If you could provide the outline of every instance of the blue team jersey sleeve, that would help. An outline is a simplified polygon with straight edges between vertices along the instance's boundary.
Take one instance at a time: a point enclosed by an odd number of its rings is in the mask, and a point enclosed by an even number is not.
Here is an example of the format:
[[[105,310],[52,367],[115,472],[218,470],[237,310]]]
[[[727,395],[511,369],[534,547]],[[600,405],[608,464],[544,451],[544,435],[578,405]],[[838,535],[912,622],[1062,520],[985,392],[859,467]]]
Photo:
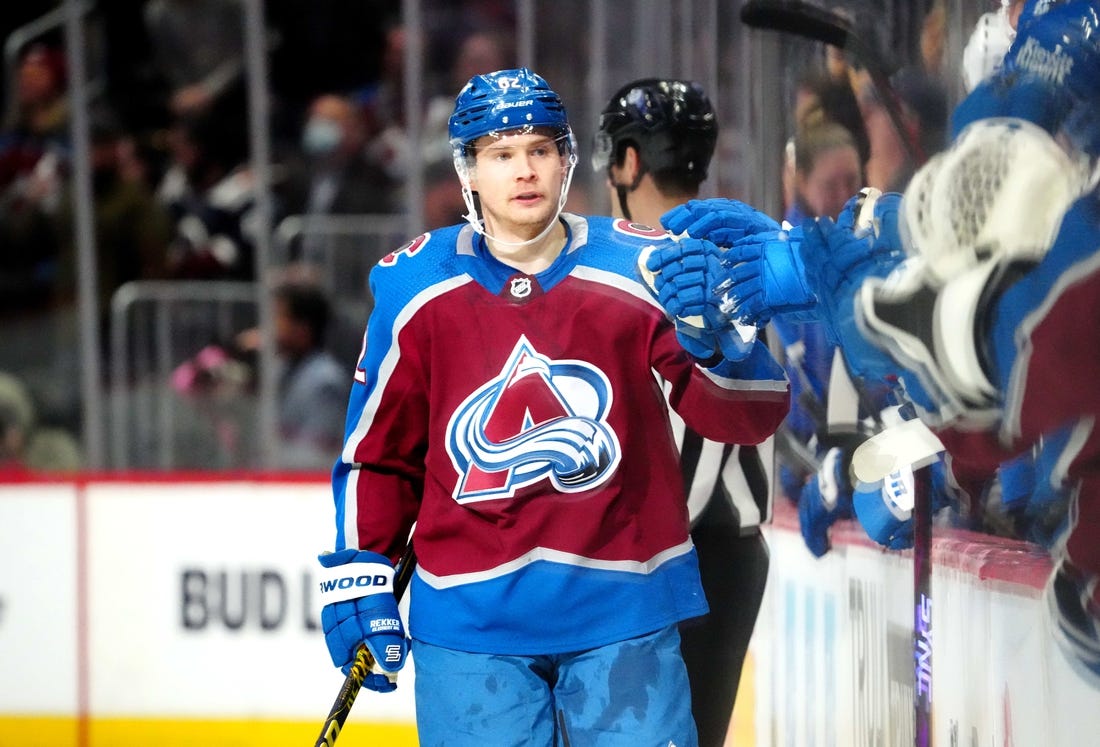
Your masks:
[[[706,369],[694,361],[677,341],[673,324],[647,289],[638,267],[638,258],[645,248],[675,241],[667,232],[613,218],[588,217],[588,252],[582,262],[615,273],[623,285],[658,309],[665,319],[655,327],[650,349],[651,366],[658,375],[672,384],[669,402],[689,427],[709,439],[729,443],[756,444],[773,434],[789,409],[790,395],[788,376],[761,339],[756,340],[749,355],[739,362],[724,360]]]
[[[417,512],[424,479],[424,456],[428,439],[428,400],[425,363],[418,357],[416,344],[402,345],[400,338],[419,306],[447,286],[469,281],[454,269],[454,244],[459,226],[421,235],[384,257],[371,271],[369,282],[374,305],[367,323],[347,409],[343,450],[333,469],[332,481],[336,512],[336,549],[351,547],[378,552],[394,559],[400,555]]]

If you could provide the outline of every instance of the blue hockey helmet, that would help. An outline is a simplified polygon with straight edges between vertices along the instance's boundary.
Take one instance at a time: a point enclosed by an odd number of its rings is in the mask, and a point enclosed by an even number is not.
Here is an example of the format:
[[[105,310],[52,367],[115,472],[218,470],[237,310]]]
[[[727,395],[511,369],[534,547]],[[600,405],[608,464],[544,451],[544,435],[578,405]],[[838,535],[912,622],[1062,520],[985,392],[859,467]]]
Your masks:
[[[518,68],[474,76],[458,94],[448,127],[450,143],[456,160],[467,155],[469,146],[480,137],[493,133],[527,129],[548,128],[557,140],[564,136],[564,145],[572,156],[575,148],[563,101],[542,77],[527,68]]]
[[[460,179],[464,201],[469,209],[465,217],[477,232],[485,233],[471,184],[473,143],[486,135],[544,132],[555,141],[559,153],[564,159],[565,174],[559,194],[557,213],[538,236],[512,245],[521,246],[539,240],[554,227],[565,203],[577,159],[576,144],[562,100],[542,77],[527,68],[517,68],[474,76],[457,95],[454,109],[448,124],[449,137],[456,171]],[[509,243],[495,238],[499,243]]]

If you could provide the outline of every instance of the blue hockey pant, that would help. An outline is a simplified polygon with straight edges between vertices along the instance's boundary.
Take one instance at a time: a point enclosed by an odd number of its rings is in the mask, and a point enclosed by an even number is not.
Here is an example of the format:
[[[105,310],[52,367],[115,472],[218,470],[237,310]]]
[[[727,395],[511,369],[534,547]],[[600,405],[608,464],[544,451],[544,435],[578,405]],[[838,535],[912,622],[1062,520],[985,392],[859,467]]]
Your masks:
[[[697,747],[697,735],[690,708],[690,690],[680,650],[680,636],[675,625],[654,633],[585,651],[562,654],[528,656],[467,653],[413,641],[418,736],[422,747],[519,747]]]

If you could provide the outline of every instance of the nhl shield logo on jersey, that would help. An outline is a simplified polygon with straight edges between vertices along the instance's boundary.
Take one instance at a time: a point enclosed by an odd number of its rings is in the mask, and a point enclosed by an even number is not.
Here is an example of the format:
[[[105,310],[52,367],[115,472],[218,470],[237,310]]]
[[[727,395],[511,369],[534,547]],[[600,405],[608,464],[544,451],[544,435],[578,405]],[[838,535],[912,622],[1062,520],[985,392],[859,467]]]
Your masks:
[[[544,294],[541,287],[536,279],[523,273],[516,273],[507,280],[499,295],[513,303],[524,304]]]
[[[607,480],[615,471],[622,457],[617,437],[605,421],[613,399],[607,376],[589,363],[577,360],[552,360],[539,354],[525,337],[521,336],[498,376],[475,390],[452,415],[447,428],[447,451],[459,476],[453,494],[459,504],[512,497],[517,489],[547,479],[558,492],[571,493],[592,489]]]
[[[515,298],[520,299],[525,298],[530,295],[532,287],[532,281],[530,277],[515,277],[510,282],[510,294]]]

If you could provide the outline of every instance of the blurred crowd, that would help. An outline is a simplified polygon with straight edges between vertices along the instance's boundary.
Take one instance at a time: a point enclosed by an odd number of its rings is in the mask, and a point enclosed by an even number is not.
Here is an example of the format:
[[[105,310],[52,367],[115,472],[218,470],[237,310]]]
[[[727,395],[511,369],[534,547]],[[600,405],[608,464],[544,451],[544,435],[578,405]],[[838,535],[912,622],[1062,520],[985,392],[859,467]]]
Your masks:
[[[256,190],[251,165],[244,52],[244,6],[237,0],[119,0],[93,4],[85,19],[98,299],[104,370],[109,369],[111,299],[121,286],[135,280],[256,281]],[[276,1],[264,3],[270,77],[273,225],[288,216],[397,215],[405,208],[404,182],[412,155],[405,133],[403,74],[406,37],[397,0]],[[69,62],[60,23],[24,40],[15,57],[0,135],[0,319],[4,332],[0,369],[22,380],[40,419],[77,437],[80,430],[79,392],[71,373],[77,359],[77,253],[74,228]],[[425,217],[431,224],[456,223],[464,211],[445,136],[447,116],[458,84],[477,72],[513,65],[509,31],[516,24],[512,3],[487,1],[446,4],[429,17],[428,99],[424,113]],[[302,231],[282,248],[277,275],[291,277],[275,295],[286,299],[290,285],[332,304],[325,282],[325,241]],[[58,7],[52,2],[30,2],[5,11],[0,33],[7,38]],[[238,377],[243,394],[255,391],[255,350],[240,349],[235,339],[210,339],[230,360],[247,361],[248,376]],[[337,339],[326,348],[347,369],[360,346],[355,339]],[[280,366],[298,371],[303,356],[279,345]],[[328,467],[332,452],[331,436],[324,437],[328,451],[311,465]],[[347,393],[321,390],[315,397],[338,397],[342,410]],[[354,286],[365,296],[367,261]],[[369,247],[376,259],[396,246]],[[184,397],[200,390],[175,387]]]
[[[92,4],[84,22],[88,44],[92,189],[103,370],[111,371],[111,302],[120,287],[137,280],[256,281],[256,183],[250,160],[243,10],[241,0],[114,0]],[[413,158],[423,167],[423,223],[432,227],[459,222],[465,210],[446,138],[446,123],[457,91],[472,75],[516,65],[516,3],[503,0],[428,3],[423,19],[426,89],[419,117],[421,147],[414,153],[406,133],[404,66],[407,39],[399,0],[272,0],[264,3],[271,119],[273,226],[288,217],[401,215],[406,205],[405,184]],[[69,70],[61,25],[24,40],[13,62],[0,133],[0,317],[4,332],[0,368],[24,381],[40,422],[80,439],[82,410],[73,372],[79,360]],[[782,175],[784,216],[794,225],[807,216],[837,215],[846,199],[863,185],[901,190],[922,157],[943,147],[952,71],[947,69],[944,2],[929,1],[915,58],[892,77],[895,92],[877,91],[866,69],[839,49],[815,44],[816,57],[803,62],[787,106],[788,138]],[[326,307],[324,333],[310,335],[317,347],[347,369],[358,354],[369,266],[411,233],[403,231],[373,247],[355,244],[359,265],[333,261],[333,237],[301,231],[277,246],[274,293],[317,293]],[[256,397],[256,336],[243,325],[231,335],[219,333],[172,354],[175,375],[165,387],[186,404],[207,393],[212,381],[231,386],[239,397]],[[58,7],[56,3],[31,0],[6,11],[0,29],[5,38]],[[276,336],[281,396],[287,397],[307,355],[283,345]],[[313,466],[328,467],[330,433],[309,447],[322,443]],[[584,184],[575,184],[569,209],[586,210]],[[997,54],[981,48],[970,52],[970,69]],[[346,392],[320,387],[316,396],[344,399]],[[334,275],[356,294],[336,297]],[[280,426],[285,439],[293,439],[297,429],[288,420]],[[897,97],[895,117],[885,96]]]

